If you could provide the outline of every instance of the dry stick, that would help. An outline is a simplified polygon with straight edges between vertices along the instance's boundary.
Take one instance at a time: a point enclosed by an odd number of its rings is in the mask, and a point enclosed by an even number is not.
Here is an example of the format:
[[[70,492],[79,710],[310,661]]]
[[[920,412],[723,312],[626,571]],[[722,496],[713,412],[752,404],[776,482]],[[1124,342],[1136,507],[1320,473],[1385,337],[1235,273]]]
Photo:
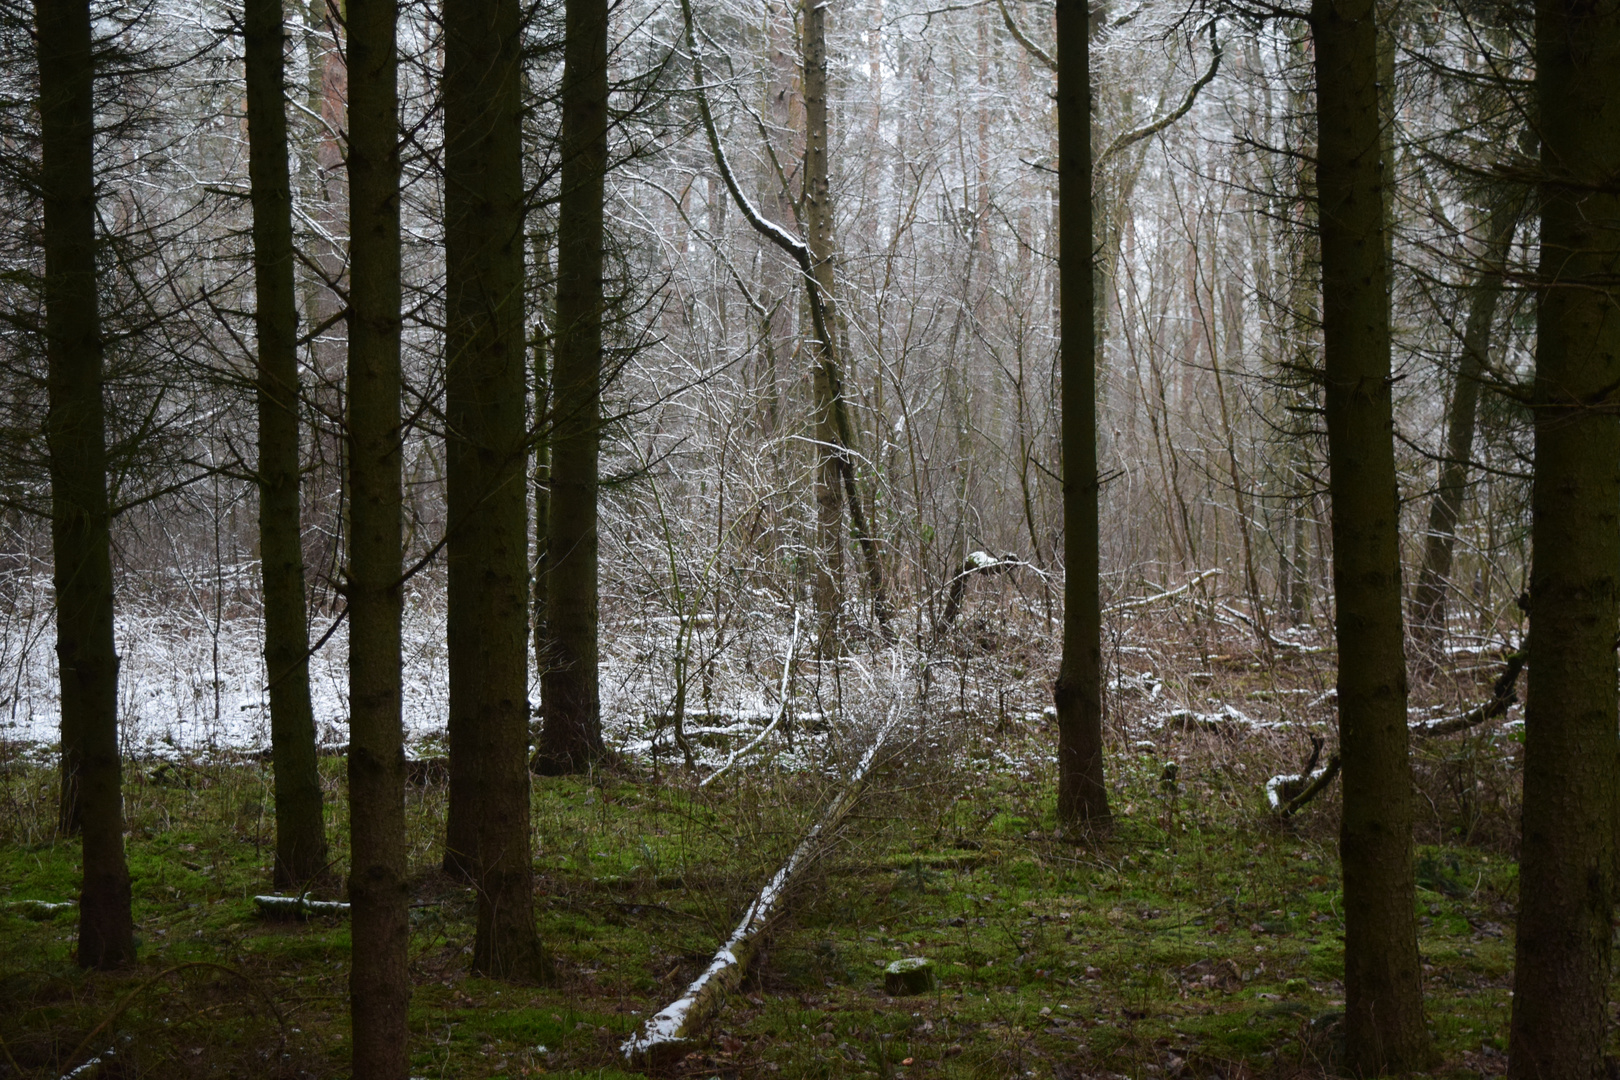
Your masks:
[[[895,726],[900,711],[895,706],[845,786],[780,869],[753,900],[736,929],[715,954],[705,971],[687,987],[682,996],[645,1022],[640,1033],[626,1040],[620,1047],[627,1060],[661,1060],[679,1052],[684,1042],[721,1008],[725,995],[740,983],[770,921],[792,883],[795,872],[814,858],[824,838],[835,830],[853,806],[877,756]]]
[[[1327,764],[1315,776],[1311,783],[1292,799],[1287,804],[1280,812],[1281,817],[1288,818],[1306,805],[1330,784],[1340,771],[1341,763],[1339,755],[1335,753],[1329,757]]]
[[[1213,54],[1210,69],[1194,82],[1180,105],[1170,113],[1139,128],[1122,133],[1096,158],[1092,168],[1099,168],[1111,157],[1132,145],[1165,130],[1188,113],[1195,103],[1199,94],[1216,76],[1222,59],[1222,49],[1216,35],[1216,26],[1213,22],[1209,26]],[[1004,0],[996,1],[1005,26],[1016,41],[1033,57],[1054,73],[1058,70],[1058,59],[1035,43],[1019,25]]]
[[[774,731],[786,714],[790,705],[789,690],[791,676],[799,634],[801,617],[799,612],[795,609],[795,621],[783,668],[780,702],[776,715],[764,729],[744,746],[730,754],[724,764],[699,783],[700,788],[705,787],[729,770],[737,761],[756,747]]]
[[[1110,605],[1102,610],[1104,615],[1110,615],[1126,610],[1147,606],[1176,596],[1186,592],[1194,586],[1209,577],[1223,574],[1221,569],[1208,569],[1195,574],[1180,586],[1151,596],[1124,601]]]
[[[1209,26],[1213,56],[1210,67],[1190,88],[1182,103],[1169,114],[1140,128],[1121,134],[1099,155],[1094,167],[1098,167],[1114,155],[1137,142],[1150,137],[1166,129],[1187,114],[1195,103],[1200,91],[1216,77],[1222,58],[1222,49],[1216,35],[1216,24],[1212,22]]]
[[[996,0],[1005,25],[1016,41],[1032,56],[1055,74],[1058,65],[1056,58],[1044,50],[1025,34],[1006,5],[1005,0]]]

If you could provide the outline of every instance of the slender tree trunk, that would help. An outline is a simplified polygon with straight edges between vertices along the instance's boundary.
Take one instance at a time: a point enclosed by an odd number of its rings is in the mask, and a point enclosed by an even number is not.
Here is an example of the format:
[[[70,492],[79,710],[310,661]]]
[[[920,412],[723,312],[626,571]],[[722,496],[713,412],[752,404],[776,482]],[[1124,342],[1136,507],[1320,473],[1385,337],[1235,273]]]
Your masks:
[[[523,297],[525,195],[522,174],[519,0],[459,0],[445,9],[444,107],[446,143],[448,518],[451,789],[445,867],[472,876],[479,896],[472,970],[491,976],[537,979],[550,973],[534,924],[528,757],[528,583],[526,361]]]
[[[1462,354],[1445,419],[1445,456],[1441,462],[1436,493],[1430,505],[1422,559],[1415,593],[1413,627],[1423,653],[1430,654],[1443,643],[1446,621],[1446,596],[1455,545],[1455,532],[1465,494],[1474,435],[1481,377],[1487,365],[1491,331],[1503,286],[1504,269],[1524,199],[1518,189],[1502,188],[1488,213],[1486,244],[1480,274],[1468,292],[1469,308],[1462,341]]]
[[[1096,387],[1093,289],[1092,170],[1088,28],[1088,7],[1082,0],[1058,0],[1056,11],[1058,63],[1060,344],[1064,549],[1065,572],[1062,658],[1054,692],[1059,728],[1058,820],[1065,826],[1084,830],[1106,825],[1110,819],[1103,765],[1101,630],[1099,579],[1099,487],[1097,467],[1095,396]]]
[[[1415,889],[1411,850],[1411,800],[1391,389],[1391,357],[1378,68],[1374,0],[1315,0],[1312,10],[1319,126],[1318,179],[1323,285],[1323,328],[1338,662],[1338,691],[1344,799],[1341,839],[1346,919],[1346,1042],[1349,1068],[1364,1075],[1420,1067],[1427,1053],[1414,909]]]
[[[297,368],[297,331],[286,119],[284,109],[284,20],[281,0],[245,0],[244,33],[256,293],[259,531],[265,626],[265,645],[274,765],[277,844],[273,879],[278,888],[298,888],[323,873],[327,860],[323,812],[308,675],[308,632],[302,542],[300,490],[299,379]]]
[[[558,238],[557,331],[553,371],[551,497],[547,536],[547,615],[550,658],[543,675],[544,723],[536,762],[545,773],[581,772],[606,756],[600,729],[598,674],[598,460],[603,337],[604,208],[608,117],[607,0],[567,0],[562,98],[562,167]]]
[[[35,6],[39,68],[43,168],[48,414],[46,420],[52,499],[51,513],[63,748],[60,817],[62,830],[83,832],[83,875],[77,960],[81,966],[108,969],[134,962],[130,881],[124,852],[120,761],[117,724],[117,658],[113,632],[113,589],[106,469],[103,357],[97,295],[92,34],[88,0],[40,0]]]
[[[833,309],[833,223],[829,172],[826,37],[826,3],[807,4],[803,18],[803,78],[806,131],[806,177],[804,217],[813,278],[823,306],[821,319],[810,319],[817,337],[829,337],[836,321]],[[818,640],[825,649],[836,639],[843,597],[843,504],[833,367],[825,361],[832,342],[819,340],[813,349],[818,361],[813,373],[815,459],[815,494],[819,556],[816,564],[814,596],[820,624]]]
[[[395,4],[390,0],[349,0],[347,7],[349,96],[350,306],[348,417],[350,516],[348,593],[351,732],[348,765],[351,812],[351,871],[349,889],[352,911],[351,995],[353,1072],[357,1080],[403,1080],[408,1074],[408,891],[404,815],[405,765],[401,717],[402,518],[400,178]]]
[[[1620,2],[1547,0],[1537,5],[1535,64],[1541,141],[1541,245],[1534,410],[1535,452],[1532,509],[1531,647],[1526,723],[1519,915],[1508,1075],[1518,1080],[1552,1077],[1586,1080],[1606,1075],[1614,870],[1616,687],[1615,631],[1620,609],[1620,430],[1616,417],[1620,376],[1620,116]]]
[[[535,565],[533,587],[533,643],[537,671],[543,676],[549,665],[550,654],[547,631],[546,602],[549,560],[546,548],[550,515],[551,429],[551,375],[548,351],[549,335],[554,322],[550,293],[550,232],[542,232],[535,244],[535,273],[540,282],[539,317],[533,347],[534,406],[533,414],[534,436]]]

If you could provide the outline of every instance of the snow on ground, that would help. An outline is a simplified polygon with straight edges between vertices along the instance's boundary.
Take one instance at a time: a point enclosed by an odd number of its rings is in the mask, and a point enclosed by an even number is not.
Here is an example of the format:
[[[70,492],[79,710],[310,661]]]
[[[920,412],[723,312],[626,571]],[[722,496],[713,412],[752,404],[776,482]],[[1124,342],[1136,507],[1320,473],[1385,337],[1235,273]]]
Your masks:
[[[139,758],[267,751],[270,737],[260,612],[241,606],[217,619],[207,607],[121,602],[115,618],[115,641],[121,659],[119,687],[120,736],[125,755]],[[672,651],[678,631],[676,620],[638,619],[603,625],[601,686],[604,735],[622,753],[679,761],[666,718],[674,699]],[[770,619],[750,620],[746,639],[734,630],[713,664],[710,701],[704,702],[696,663],[688,692],[686,727],[700,766],[708,772],[768,723],[777,711],[777,676],[753,675],[753,660],[780,663],[789,641],[790,614],[782,627]],[[0,602],[0,741],[44,748],[58,741],[60,704],[50,580],[42,577],[15,591],[10,603]],[[423,755],[442,752],[448,701],[444,595],[425,590],[406,597],[403,636],[404,725],[413,752]],[[345,621],[310,658],[310,681],[318,744],[337,747],[347,743],[347,625]],[[800,675],[790,716],[791,744],[780,731],[760,753],[776,752],[803,766],[826,761],[827,715],[836,702],[821,699],[830,687]],[[844,684],[874,691],[892,675],[874,657],[843,672]],[[311,643],[331,629],[331,613],[312,619]],[[538,674],[531,670],[530,699],[538,699]]]

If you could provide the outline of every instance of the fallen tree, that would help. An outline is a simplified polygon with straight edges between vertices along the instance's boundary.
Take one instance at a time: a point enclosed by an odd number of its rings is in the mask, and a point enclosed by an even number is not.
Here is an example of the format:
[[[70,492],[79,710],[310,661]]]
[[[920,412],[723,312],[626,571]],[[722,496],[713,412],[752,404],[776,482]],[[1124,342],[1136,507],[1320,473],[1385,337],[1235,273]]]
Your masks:
[[[1413,725],[1411,729],[1413,737],[1426,738],[1455,734],[1468,730],[1505,713],[1509,707],[1519,701],[1516,689],[1518,679],[1528,659],[1528,648],[1522,647],[1507,656],[1505,667],[1493,686],[1491,698],[1483,704],[1464,713],[1436,719]]]
[[[679,1054],[699,1028],[719,1011],[726,996],[741,982],[775,913],[780,909],[797,873],[816,857],[824,840],[835,831],[854,805],[878,755],[895,726],[900,711],[895,707],[839,793],[777,872],[752,901],[734,931],[714,955],[708,966],[678,999],[647,1020],[639,1031],[620,1046],[627,1060],[659,1065]]]

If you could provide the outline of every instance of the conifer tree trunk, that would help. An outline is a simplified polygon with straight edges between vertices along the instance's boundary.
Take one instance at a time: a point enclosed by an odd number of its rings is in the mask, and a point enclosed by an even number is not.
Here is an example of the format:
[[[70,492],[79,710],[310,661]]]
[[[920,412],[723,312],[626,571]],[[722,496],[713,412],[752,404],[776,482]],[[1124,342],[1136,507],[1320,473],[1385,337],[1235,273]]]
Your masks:
[[[1057,0],[1056,15],[1060,223],[1059,228],[1061,419],[1065,580],[1062,658],[1054,692],[1059,728],[1058,769],[1058,816],[1062,825],[1083,830],[1106,825],[1110,818],[1103,764],[1101,629],[1097,450],[1096,445],[1092,211],[1093,207],[1088,22],[1088,5],[1080,0]]]
[[[536,763],[544,773],[582,772],[607,754],[601,738],[598,680],[598,482],[603,331],[603,256],[608,87],[607,56],[608,5],[606,0],[566,0],[562,102],[562,167],[558,230],[556,338],[552,390],[552,453],[547,541],[547,631],[550,656],[541,683],[544,715]]]
[[[1584,1080],[1606,1076],[1616,785],[1616,624],[1620,617],[1620,429],[1615,415],[1620,399],[1620,131],[1620,2],[1545,0],[1537,5],[1535,63],[1541,148],[1541,235],[1534,404],[1535,450],[1532,508],[1531,647],[1526,719],[1519,914],[1508,1074],[1517,1080],[1550,1077]]]
[[[1462,341],[1462,354],[1445,419],[1445,456],[1440,465],[1436,492],[1430,505],[1421,565],[1414,595],[1414,635],[1424,653],[1431,653],[1442,645],[1446,622],[1446,595],[1455,546],[1455,533],[1465,494],[1476,423],[1481,376],[1487,366],[1491,332],[1503,286],[1504,268],[1519,218],[1522,197],[1516,189],[1502,189],[1489,211],[1486,242],[1480,274],[1468,292],[1468,313]]]
[[[106,468],[103,356],[97,294],[92,35],[88,0],[40,0],[34,5],[39,65],[43,169],[48,411],[46,429],[49,457],[62,738],[61,827],[83,833],[83,874],[77,959],[81,966],[108,969],[134,961],[130,880],[125,859],[117,720],[117,658],[113,632],[113,589]]]
[[[284,20],[281,0],[245,0],[244,41],[256,297],[259,531],[276,810],[276,852],[273,878],[278,888],[298,888],[322,873],[327,860],[323,813],[308,676],[308,634],[301,523],[298,403],[297,333],[287,136],[284,102]]]
[[[528,759],[528,555],[526,466],[526,358],[523,311],[524,190],[521,163],[520,13],[518,0],[459,0],[445,8],[445,67],[444,71],[447,349],[450,797],[445,868],[472,877],[479,901],[472,969],[491,976],[537,978],[547,965],[534,926]]]
[[[400,374],[401,299],[400,176],[395,5],[392,0],[349,0],[347,7],[349,99],[350,295],[348,414],[350,525],[347,591],[349,618],[351,875],[349,882],[352,924],[351,997],[353,1073],[357,1080],[403,1080],[408,1074],[408,894],[404,814],[405,763],[401,720],[402,508]]]
[[[1366,1075],[1418,1067],[1427,1053],[1414,911],[1415,889],[1411,849],[1412,820],[1392,412],[1388,274],[1381,133],[1375,0],[1315,0],[1312,10],[1319,130],[1318,179],[1322,269],[1326,421],[1328,436],[1344,809],[1341,830],[1346,928],[1346,1046],[1350,1070]]]

